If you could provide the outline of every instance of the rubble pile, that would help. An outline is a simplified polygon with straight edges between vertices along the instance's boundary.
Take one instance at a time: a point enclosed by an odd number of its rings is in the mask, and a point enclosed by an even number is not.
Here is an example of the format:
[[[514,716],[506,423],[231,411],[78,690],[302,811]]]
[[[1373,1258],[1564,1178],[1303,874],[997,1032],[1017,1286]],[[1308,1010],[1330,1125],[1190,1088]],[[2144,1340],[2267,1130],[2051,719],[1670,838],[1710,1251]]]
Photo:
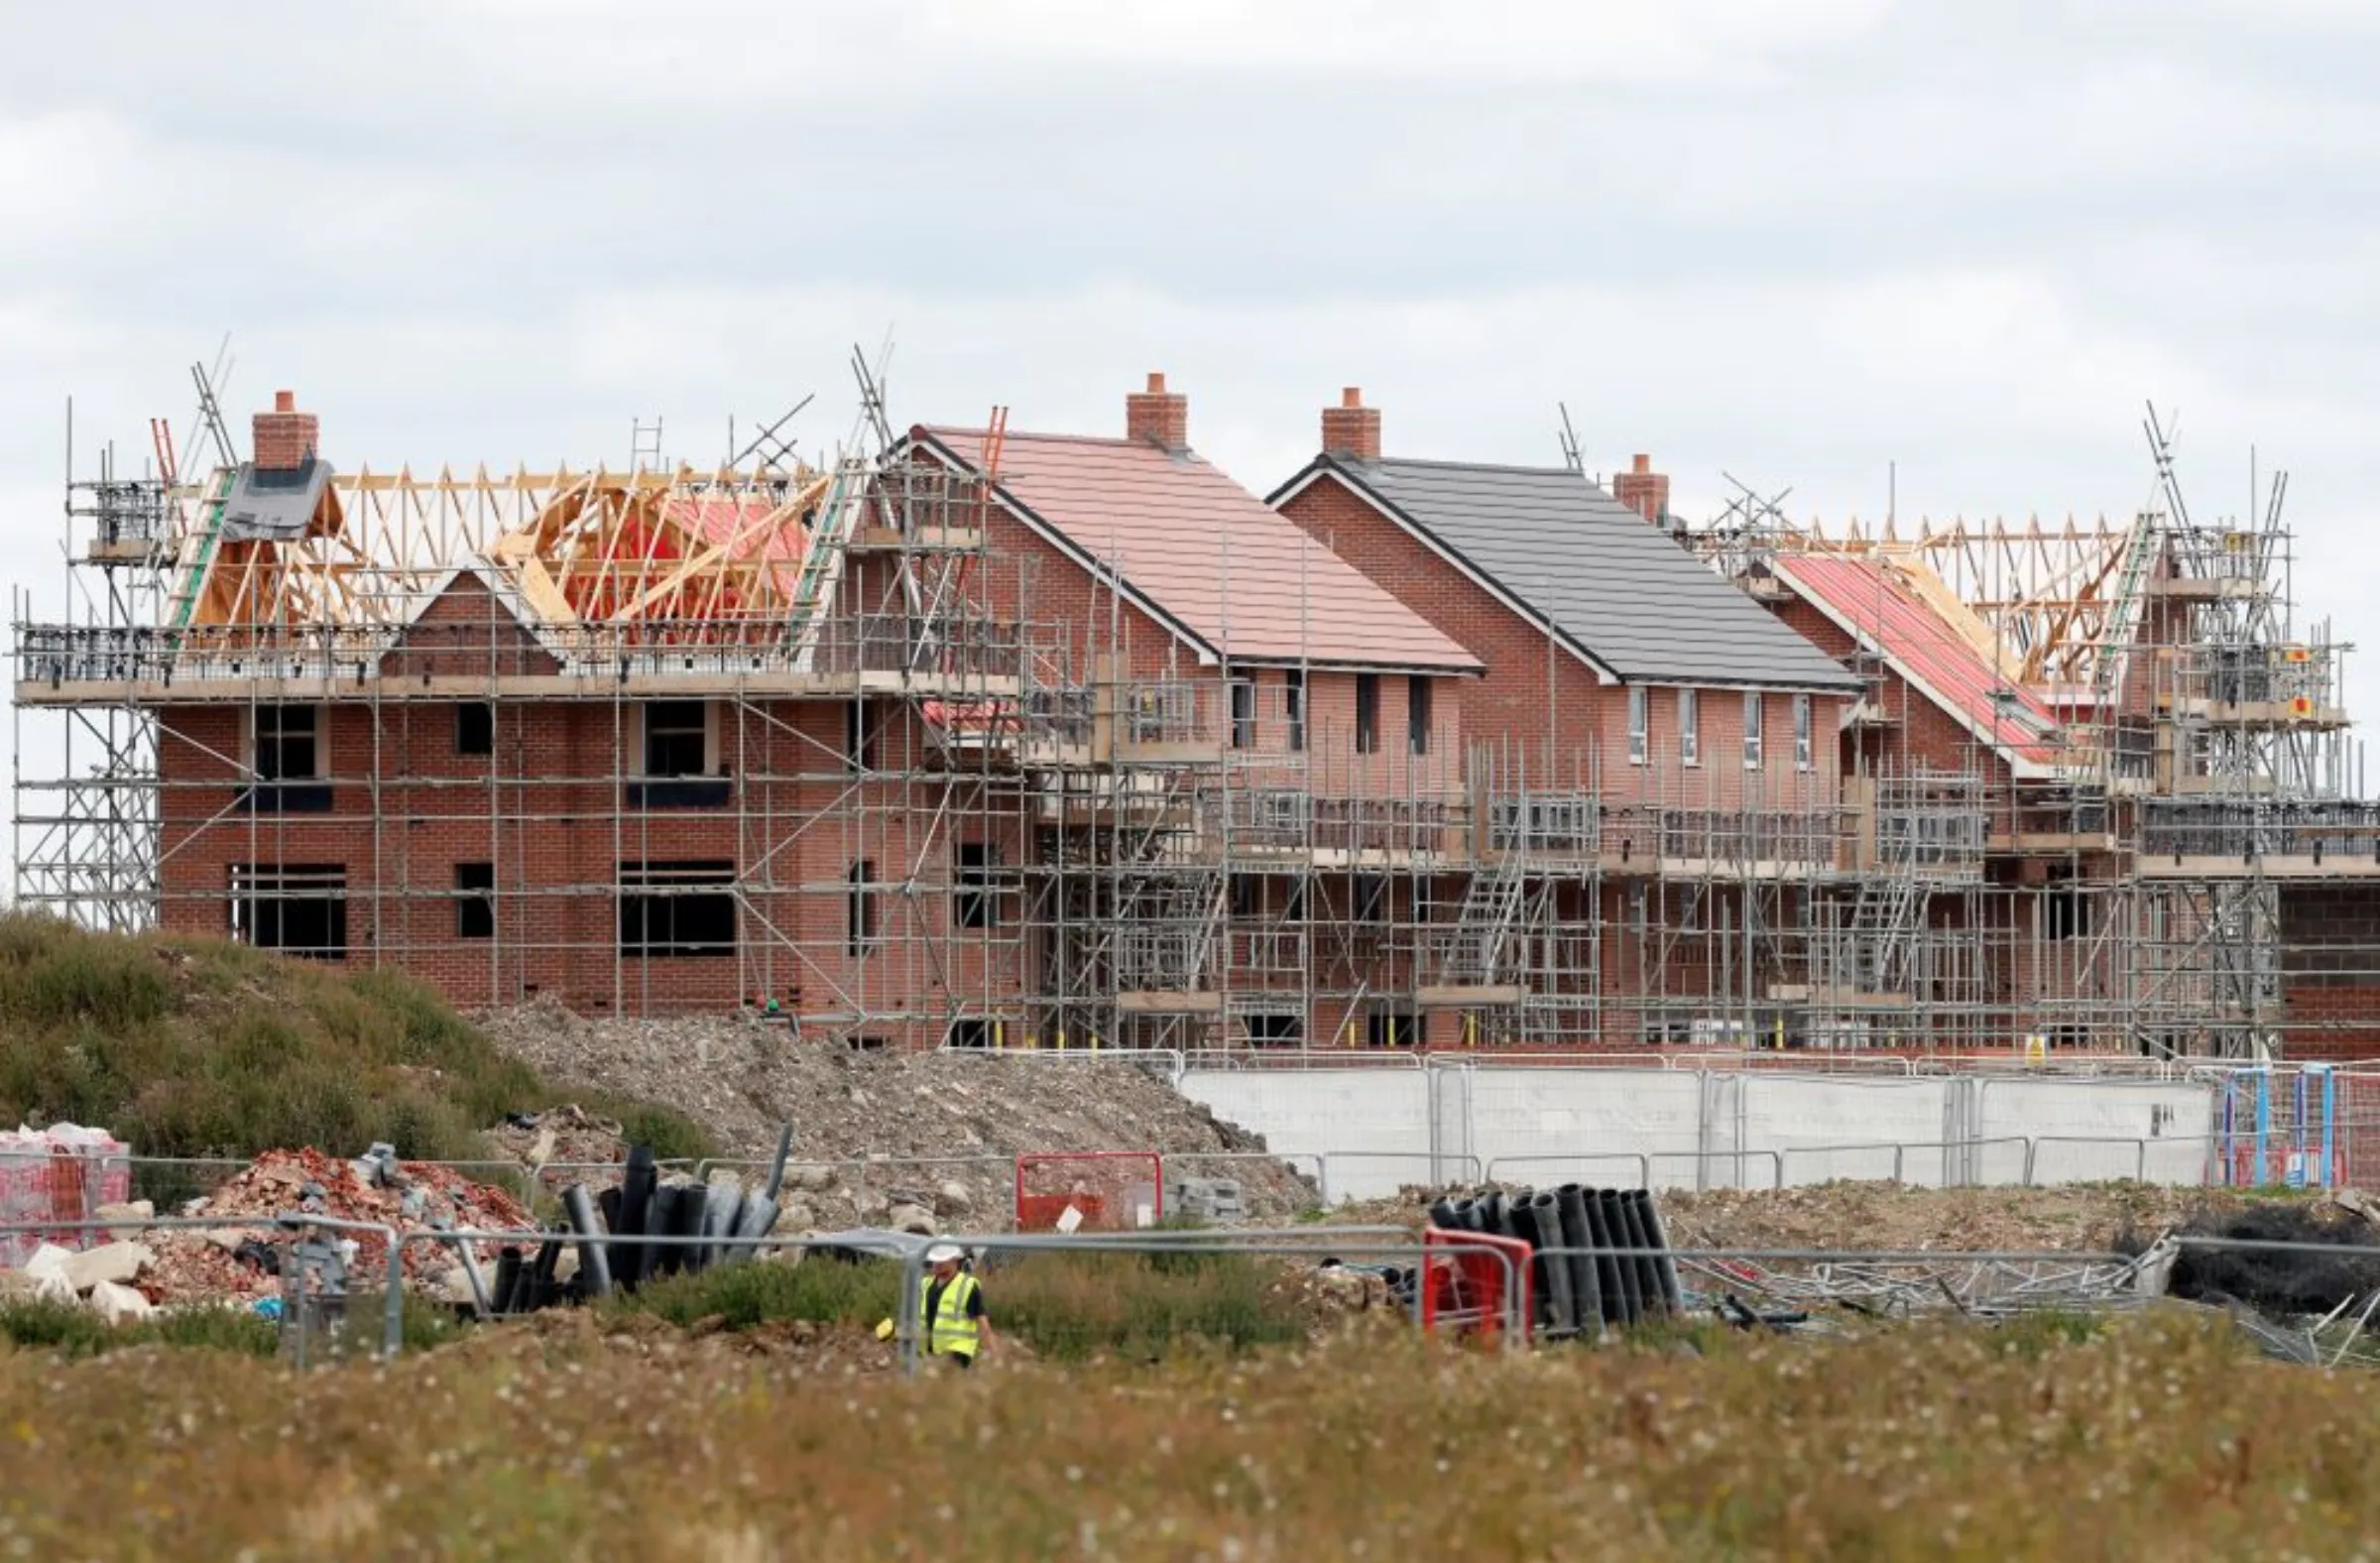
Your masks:
[[[84,1302],[112,1323],[133,1322],[154,1313],[154,1302],[135,1282],[152,1271],[155,1257],[151,1249],[136,1242],[103,1242],[94,1247],[76,1250],[46,1243],[39,1246],[21,1267],[0,1271],[0,1300],[20,1296],[69,1303]],[[129,1220],[147,1217],[145,1202],[139,1206],[121,1207],[116,1213]]]
[[[620,1123],[591,1114],[573,1104],[535,1114],[514,1114],[487,1132],[487,1138],[499,1153],[533,1169],[551,1165],[578,1166],[624,1162],[630,1145]]]
[[[534,1227],[534,1218],[511,1193],[433,1164],[401,1161],[383,1145],[352,1161],[309,1149],[268,1151],[209,1194],[182,1207],[181,1214],[223,1220],[221,1228],[160,1231],[147,1238],[156,1263],[142,1277],[142,1288],[152,1301],[163,1303],[269,1295],[280,1290],[278,1255],[297,1238],[293,1231],[254,1224],[292,1213],[416,1229],[444,1224],[460,1229],[515,1231]],[[385,1243],[372,1233],[340,1233],[355,1245],[349,1273],[369,1283],[386,1274]],[[430,1250],[416,1246],[409,1257],[416,1265],[426,1265]]]
[[[917,1228],[920,1212],[946,1229],[1005,1225],[1014,1200],[1014,1155],[1049,1151],[1153,1150],[1167,1155],[1167,1177],[1239,1179],[1248,1220],[1278,1220],[1315,1205],[1316,1191],[1279,1163],[1233,1154],[1265,1149],[1264,1142],[1180,1095],[1159,1072],[1132,1062],[977,1051],[856,1051],[837,1040],[797,1038],[785,1022],[718,1015],[643,1020],[586,1020],[543,1000],[474,1018],[492,1041],[551,1079],[573,1080],[665,1103],[694,1118],[742,1157],[766,1157],[784,1122],[795,1126],[795,1156],[784,1199],[802,1226],[829,1229],[858,1224]],[[896,1164],[913,1158],[959,1158],[939,1164]],[[866,1168],[856,1163],[870,1155],[896,1163]]]

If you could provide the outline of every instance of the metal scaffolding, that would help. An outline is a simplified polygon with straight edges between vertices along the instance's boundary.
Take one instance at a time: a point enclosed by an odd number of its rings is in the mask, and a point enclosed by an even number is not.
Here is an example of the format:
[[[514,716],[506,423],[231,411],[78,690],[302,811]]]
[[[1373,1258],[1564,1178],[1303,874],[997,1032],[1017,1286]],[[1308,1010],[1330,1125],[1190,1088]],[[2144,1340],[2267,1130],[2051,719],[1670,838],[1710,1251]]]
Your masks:
[[[994,542],[1004,418],[996,413],[975,471],[923,460],[890,429],[874,375],[861,364],[863,419],[842,451],[813,467],[771,438],[719,465],[497,473],[329,472],[279,525],[243,520],[252,470],[234,457],[185,478],[162,445],[157,476],[68,479],[67,617],[15,596],[17,899],[92,926],[217,934],[428,977],[467,1005],[546,998],[616,1015],[746,1005],[854,1044],[1300,1049],[1397,1046],[2067,1049],[2270,1056],[2291,1043],[2287,983],[2380,980],[2366,940],[2335,922],[2293,933],[2293,895],[2380,882],[2380,810],[2360,801],[2338,683],[2344,646],[2293,629],[2279,480],[2254,525],[2193,523],[2153,422],[2159,500],[2127,526],[1823,532],[1748,502],[1692,540],[1758,598],[1784,605],[1772,560],[1831,551],[1880,562],[2031,700],[2062,712],[2051,764],[2018,776],[1997,733],[1926,743],[1878,646],[1850,651],[1866,688],[1844,722],[1842,767],[1788,767],[1760,791],[1723,788],[1725,766],[1604,753],[1592,734],[1377,752],[1305,704],[1305,685],[1135,648],[1122,583],[1090,569],[1088,592],[1049,592],[1042,560]]]

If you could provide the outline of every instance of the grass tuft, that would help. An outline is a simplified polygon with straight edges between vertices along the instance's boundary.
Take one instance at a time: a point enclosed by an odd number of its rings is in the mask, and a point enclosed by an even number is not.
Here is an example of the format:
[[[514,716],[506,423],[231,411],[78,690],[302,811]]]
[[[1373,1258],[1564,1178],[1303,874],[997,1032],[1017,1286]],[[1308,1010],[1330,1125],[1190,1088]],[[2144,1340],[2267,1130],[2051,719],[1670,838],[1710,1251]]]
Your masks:
[[[391,972],[346,972],[222,941],[96,934],[29,913],[0,914],[0,1122],[62,1120],[107,1128],[146,1156],[246,1158],[264,1149],[308,1144],[347,1154],[384,1140],[411,1158],[469,1160],[488,1154],[480,1132],[506,1115],[577,1099],[625,1122],[632,1140],[652,1142],[661,1155],[715,1155],[719,1147],[697,1125],[671,1110],[632,1100],[575,1098],[503,1053],[421,982]],[[195,1172],[135,1191],[163,1202],[199,1190],[207,1179]]]

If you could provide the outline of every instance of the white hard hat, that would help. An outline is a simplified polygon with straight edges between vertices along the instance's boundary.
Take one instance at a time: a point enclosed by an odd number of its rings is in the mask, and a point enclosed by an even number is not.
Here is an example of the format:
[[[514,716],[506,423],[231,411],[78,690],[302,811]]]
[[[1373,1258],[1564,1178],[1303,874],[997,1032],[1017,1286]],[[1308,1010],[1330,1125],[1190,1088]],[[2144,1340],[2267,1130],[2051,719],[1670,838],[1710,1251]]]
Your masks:
[[[933,1264],[959,1262],[964,1258],[963,1250],[956,1244],[943,1243],[934,1245],[927,1250],[925,1257],[927,1262]]]

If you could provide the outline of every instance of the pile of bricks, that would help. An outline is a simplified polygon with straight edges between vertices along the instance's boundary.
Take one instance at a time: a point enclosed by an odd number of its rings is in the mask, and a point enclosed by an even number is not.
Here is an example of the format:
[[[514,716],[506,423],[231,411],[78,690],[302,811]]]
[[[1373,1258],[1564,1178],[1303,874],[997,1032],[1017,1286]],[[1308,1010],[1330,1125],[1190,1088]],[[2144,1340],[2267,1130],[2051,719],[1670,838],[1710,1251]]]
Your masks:
[[[143,1289],[157,1302],[268,1295],[280,1289],[275,1257],[297,1239],[295,1229],[252,1224],[291,1214],[387,1225],[408,1232],[445,1223],[462,1230],[534,1230],[536,1220],[515,1196],[501,1188],[475,1182],[449,1168],[428,1163],[352,1161],[308,1149],[269,1151],[212,1193],[183,1207],[186,1214],[223,1219],[226,1225],[208,1230],[160,1232],[150,1239],[156,1262],[143,1277]],[[349,1273],[361,1284],[375,1284],[386,1272],[385,1242],[374,1233],[346,1232],[333,1234],[356,1244]],[[444,1268],[452,1253],[423,1246],[409,1251],[409,1262],[418,1269]],[[493,1246],[479,1245],[483,1258],[493,1261]]]

